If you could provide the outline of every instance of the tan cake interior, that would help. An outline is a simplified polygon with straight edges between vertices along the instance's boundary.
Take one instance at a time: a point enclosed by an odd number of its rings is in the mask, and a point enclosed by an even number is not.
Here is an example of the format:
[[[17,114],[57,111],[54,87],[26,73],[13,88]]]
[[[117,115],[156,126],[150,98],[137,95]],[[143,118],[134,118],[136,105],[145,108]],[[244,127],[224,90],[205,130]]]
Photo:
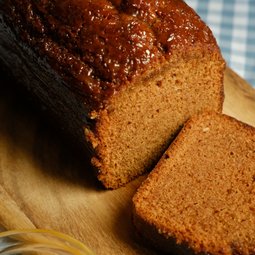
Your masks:
[[[97,155],[93,158],[92,162],[100,168],[99,179],[103,182],[106,187],[117,187],[122,185],[151,168],[157,161],[186,120],[192,115],[203,110],[210,110],[221,111],[223,98],[223,93],[220,87],[222,80],[221,76],[224,65],[218,54],[212,55],[204,54],[200,51],[182,54],[171,57],[171,62],[159,71],[155,71],[145,75],[140,79],[120,92],[113,99],[111,103],[106,110],[101,113],[101,121],[96,125],[97,130],[94,134],[94,146],[96,149]]]
[[[212,254],[249,254],[254,251],[255,235],[255,202],[254,198],[255,192],[255,136],[249,128],[245,129],[236,123],[230,123],[220,120],[218,116],[215,120],[208,121],[201,119],[197,126],[192,128],[187,127],[187,132],[182,135],[174,148],[167,151],[164,157],[147,182],[136,195],[135,202],[135,213],[165,236],[174,237],[178,243],[186,243],[197,252],[208,252]],[[144,226],[140,230],[146,235]],[[139,223],[135,226],[140,227]]]

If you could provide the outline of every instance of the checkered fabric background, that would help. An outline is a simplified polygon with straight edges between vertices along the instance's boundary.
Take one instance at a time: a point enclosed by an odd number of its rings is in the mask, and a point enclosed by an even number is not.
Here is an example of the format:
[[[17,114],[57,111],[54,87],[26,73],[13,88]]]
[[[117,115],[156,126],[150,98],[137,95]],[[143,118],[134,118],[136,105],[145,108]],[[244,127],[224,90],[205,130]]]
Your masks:
[[[217,40],[227,64],[241,76],[244,78],[255,88],[255,0],[186,0],[187,4],[194,8],[201,17],[209,26],[212,30]]]

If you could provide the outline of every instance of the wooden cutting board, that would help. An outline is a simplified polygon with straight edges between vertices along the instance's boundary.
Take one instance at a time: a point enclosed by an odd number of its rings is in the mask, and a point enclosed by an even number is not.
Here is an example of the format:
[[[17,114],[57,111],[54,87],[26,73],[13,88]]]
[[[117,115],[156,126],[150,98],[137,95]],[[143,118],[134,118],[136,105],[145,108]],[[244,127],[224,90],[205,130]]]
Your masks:
[[[138,243],[134,237],[134,230],[131,220],[131,198],[144,177],[138,179],[132,182],[125,187],[114,191],[106,191],[98,183],[91,173],[78,148],[70,144],[57,128],[48,120],[40,109],[35,107],[12,81],[1,77],[0,110],[0,224],[7,229],[42,228],[58,230],[74,237],[85,243],[97,254],[156,254],[154,251],[147,249]],[[224,112],[250,124],[255,126],[255,91],[243,80],[228,68],[225,78],[225,89],[226,97],[224,107]]]

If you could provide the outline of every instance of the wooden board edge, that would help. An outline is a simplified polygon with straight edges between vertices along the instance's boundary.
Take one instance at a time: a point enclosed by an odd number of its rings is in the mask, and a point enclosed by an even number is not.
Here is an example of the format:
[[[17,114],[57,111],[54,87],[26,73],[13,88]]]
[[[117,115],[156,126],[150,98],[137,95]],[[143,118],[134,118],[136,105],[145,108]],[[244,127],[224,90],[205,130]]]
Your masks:
[[[223,113],[224,113],[235,118],[252,126],[255,126],[255,89],[247,82],[231,69],[227,68],[225,73],[224,80],[224,90],[225,98],[223,108]]]
[[[228,79],[231,84],[235,84],[241,91],[245,92],[245,94],[249,94],[251,99],[253,99],[255,102],[255,88],[253,88],[251,84],[249,84],[246,80],[241,77],[232,69],[228,67],[227,66],[225,73],[225,79]]]

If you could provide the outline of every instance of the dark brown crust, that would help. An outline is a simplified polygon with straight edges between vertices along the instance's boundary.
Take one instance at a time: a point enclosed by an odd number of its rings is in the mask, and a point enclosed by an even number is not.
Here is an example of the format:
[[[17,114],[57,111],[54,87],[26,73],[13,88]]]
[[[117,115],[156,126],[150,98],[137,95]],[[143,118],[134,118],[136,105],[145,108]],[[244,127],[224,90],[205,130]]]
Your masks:
[[[96,0],[92,1],[66,1],[44,0],[34,1],[2,0],[0,4],[6,21],[13,29],[20,40],[24,42],[40,56],[46,59],[51,66],[66,82],[71,84],[74,91],[83,95],[85,103],[90,110],[102,106],[107,98],[116,92],[120,86],[132,80],[135,76],[140,75],[152,65],[167,60],[175,49],[191,47],[200,44],[207,50],[220,52],[216,42],[210,30],[200,19],[190,7],[180,0],[162,1],[139,1],[135,0],[123,1]]]

